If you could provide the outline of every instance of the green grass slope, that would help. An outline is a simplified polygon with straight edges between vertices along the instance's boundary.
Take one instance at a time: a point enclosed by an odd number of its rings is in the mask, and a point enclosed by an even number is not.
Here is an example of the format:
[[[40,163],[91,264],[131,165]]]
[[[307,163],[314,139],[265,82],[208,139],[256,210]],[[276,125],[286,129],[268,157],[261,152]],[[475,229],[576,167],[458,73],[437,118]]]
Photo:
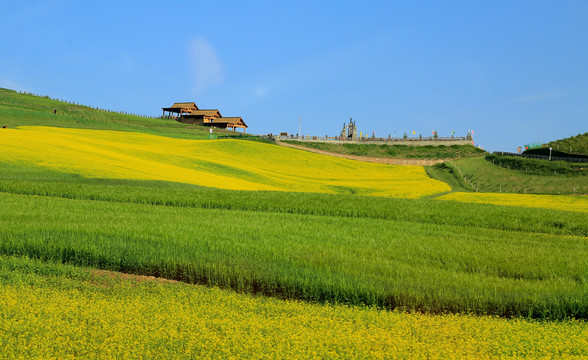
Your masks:
[[[581,163],[572,163],[560,161],[550,161],[496,155],[491,155],[475,157],[445,162],[428,168],[427,173],[433,178],[446,182],[456,191],[503,192],[525,194],[550,194],[554,195],[567,194],[588,194],[588,185],[586,165]]]
[[[210,139],[209,128],[184,124],[168,119],[155,118],[111,111],[52,99],[47,96],[41,96],[19,93],[12,90],[0,88],[0,126],[15,127],[24,125],[33,126],[42,126],[129,131],[146,133],[163,136],[190,139]],[[231,136],[236,138],[255,139],[255,137],[221,129],[214,129],[215,137]],[[56,114],[52,114],[55,109]]]
[[[452,191],[461,191],[468,192],[472,191],[472,187],[462,175],[460,174],[458,169],[454,165],[453,167],[453,162],[445,162],[430,166],[426,166],[425,169],[426,173],[432,178],[447,183],[451,187]]]
[[[550,142],[544,145],[544,148],[549,148],[550,146],[554,150],[565,152],[572,154],[588,155],[588,132],[581,134],[571,137]]]

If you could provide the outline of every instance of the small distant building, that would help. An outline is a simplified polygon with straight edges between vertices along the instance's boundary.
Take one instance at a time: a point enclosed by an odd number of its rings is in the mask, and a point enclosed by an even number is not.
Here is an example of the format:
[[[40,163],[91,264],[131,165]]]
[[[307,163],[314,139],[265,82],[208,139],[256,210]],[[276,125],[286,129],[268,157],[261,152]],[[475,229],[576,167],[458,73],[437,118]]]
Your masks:
[[[223,117],[218,109],[199,109],[193,101],[189,103],[175,103],[170,107],[166,108],[162,108],[164,117],[166,117],[166,111],[169,115],[168,116],[173,118],[177,121],[187,124],[206,126],[225,129],[231,129],[234,131],[238,128],[242,128],[244,133],[246,128],[248,127],[241,117]]]

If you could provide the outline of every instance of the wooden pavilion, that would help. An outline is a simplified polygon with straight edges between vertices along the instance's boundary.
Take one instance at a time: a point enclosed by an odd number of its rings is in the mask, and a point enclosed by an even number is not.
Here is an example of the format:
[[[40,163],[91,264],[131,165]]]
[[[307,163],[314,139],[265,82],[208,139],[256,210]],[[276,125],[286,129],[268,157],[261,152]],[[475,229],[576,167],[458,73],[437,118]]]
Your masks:
[[[230,129],[234,131],[238,128],[242,128],[244,133],[245,133],[247,126],[241,117],[223,117],[218,109],[199,109],[194,102],[189,102],[185,103],[175,103],[170,107],[166,108],[162,108],[164,118],[168,112],[168,117],[171,117],[180,122],[188,124],[213,127],[215,128]]]
[[[242,128],[244,133],[245,133],[247,126],[241,117],[221,117],[223,118],[216,119],[212,122],[206,125],[227,129],[231,129],[234,131],[238,128]]]
[[[216,119],[223,118],[219,110],[215,109],[203,109],[201,110],[195,110],[186,115],[182,115],[179,120],[181,122],[190,124],[201,125],[212,122]]]

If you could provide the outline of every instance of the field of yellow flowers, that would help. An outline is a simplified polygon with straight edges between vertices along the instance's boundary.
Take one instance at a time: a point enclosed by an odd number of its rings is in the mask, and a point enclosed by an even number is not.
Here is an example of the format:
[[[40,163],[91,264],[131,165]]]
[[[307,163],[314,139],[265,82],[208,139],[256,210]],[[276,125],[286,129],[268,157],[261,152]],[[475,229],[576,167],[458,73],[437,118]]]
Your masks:
[[[171,181],[232,190],[264,190],[327,193],[349,193],[365,195],[413,198],[449,191],[449,185],[429,178],[421,166],[394,166],[366,163],[322,156],[302,151],[246,141],[231,140],[203,141],[177,139],[146,134],[115,131],[74,129],[24,126],[17,129],[3,129],[0,150],[4,159],[82,175],[86,177]]]
[[[579,212],[588,213],[588,196],[582,195],[575,196],[569,195],[545,195],[523,194],[499,193],[476,193],[454,192],[438,197],[438,199],[462,202],[492,204],[507,206],[515,206],[552,209]]]
[[[306,152],[247,141],[229,140],[212,141],[179,139],[140,133],[113,131],[24,126],[17,129],[3,129],[0,150],[4,161],[38,166],[91,178],[100,178],[169,181],[222,189],[307,192],[322,193],[343,193],[376,196],[412,198],[442,194],[451,190],[447,184],[428,177],[421,166],[398,166],[375,164],[322,156]],[[483,193],[449,193],[438,198],[444,200],[588,212],[588,197]]]
[[[383,311],[372,308],[335,305],[320,305],[244,295],[218,289],[96,271],[68,266],[42,263],[27,259],[0,256],[0,359],[60,358],[93,358],[106,359],[139,358],[167,359],[196,358],[279,358],[428,359],[549,358],[580,359],[588,356],[588,325],[581,321],[541,322],[503,319],[485,316],[453,315],[432,315]]]

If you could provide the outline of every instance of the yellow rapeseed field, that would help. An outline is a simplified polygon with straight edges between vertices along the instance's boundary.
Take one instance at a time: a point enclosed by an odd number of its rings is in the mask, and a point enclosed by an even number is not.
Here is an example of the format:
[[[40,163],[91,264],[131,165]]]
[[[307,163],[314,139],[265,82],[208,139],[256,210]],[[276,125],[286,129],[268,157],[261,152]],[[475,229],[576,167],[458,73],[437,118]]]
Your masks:
[[[428,178],[422,166],[395,166],[362,162],[323,156],[303,151],[247,141],[229,140],[197,141],[171,138],[139,133],[43,127],[24,127],[16,129],[4,129],[0,135],[0,152],[3,157],[2,161],[17,161],[90,177],[173,181],[217,188],[239,190],[263,190],[332,193],[354,193],[364,195],[413,198],[450,191],[448,184]]]
[[[453,192],[437,198],[443,200],[449,200],[462,202],[483,203],[510,206],[519,206],[563,210],[588,213],[588,196],[554,195],[519,194],[501,193],[475,193]]]
[[[220,358],[309,359],[322,358],[371,359],[407,359],[418,358],[435,359],[586,358],[588,354],[588,326],[582,321],[540,322],[460,315],[439,316],[394,312],[338,305],[319,305],[242,295],[227,291],[184,284],[115,279],[110,275],[98,274],[84,281],[51,276],[26,276],[21,280],[0,284],[0,358],[11,359],[54,358],[59,359],[88,358],[111,359],[146,358],[169,359],[194,358]]]

